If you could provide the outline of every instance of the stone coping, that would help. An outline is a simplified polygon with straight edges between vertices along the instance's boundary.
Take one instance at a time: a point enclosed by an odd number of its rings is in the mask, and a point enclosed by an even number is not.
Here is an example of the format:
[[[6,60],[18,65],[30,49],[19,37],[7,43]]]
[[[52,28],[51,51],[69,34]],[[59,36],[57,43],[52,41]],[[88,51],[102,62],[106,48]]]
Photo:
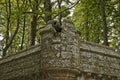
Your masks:
[[[85,50],[83,51],[91,52],[97,54],[99,54],[111,57],[119,58],[120,60],[120,52],[116,52],[115,49],[107,46],[101,45],[94,43],[86,41],[80,41],[80,50]],[[86,45],[87,45],[87,46],[86,47]]]
[[[39,51],[41,51],[41,44],[37,44],[37,45],[32,46],[24,50],[22,50],[16,53],[5,57],[0,59],[0,65],[3,63],[9,62],[16,59],[21,58],[21,57],[29,55]]]

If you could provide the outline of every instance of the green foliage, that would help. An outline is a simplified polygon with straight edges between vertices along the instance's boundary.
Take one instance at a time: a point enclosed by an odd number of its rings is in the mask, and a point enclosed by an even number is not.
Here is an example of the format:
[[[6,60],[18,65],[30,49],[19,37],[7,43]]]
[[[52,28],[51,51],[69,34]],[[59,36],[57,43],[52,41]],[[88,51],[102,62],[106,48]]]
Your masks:
[[[39,43],[40,41],[40,37],[39,32],[40,34],[40,28],[46,24],[45,18],[47,17],[45,16],[51,16],[52,19],[58,19],[61,15],[63,19],[64,18],[68,17],[72,19],[75,23],[76,27],[81,33],[81,39],[98,43],[102,44],[103,42],[103,31],[102,22],[99,4],[99,0],[80,0],[79,5],[78,3],[74,10],[74,7],[73,5],[79,0],[71,1],[73,0],[60,0],[61,2],[58,7],[58,0],[52,0],[52,2],[50,4],[52,5],[52,9],[51,12],[46,11],[44,7],[44,4],[45,0],[37,0],[39,2],[37,4],[35,0],[0,0],[0,34],[2,34],[3,38],[3,39],[0,43],[3,46],[0,46],[1,49],[5,48],[6,45],[13,39],[12,43],[7,51],[7,53],[14,53],[22,49],[26,49],[30,44],[30,35],[31,23],[34,15],[37,15],[36,21],[37,21],[35,43]],[[109,43],[111,47],[118,48],[120,44],[120,40],[119,42],[120,36],[120,1],[118,0],[106,0],[105,3],[106,18],[107,20],[108,35]],[[18,30],[14,38],[13,37],[14,34],[17,28],[18,28]],[[72,12],[70,11],[73,11],[73,15],[72,17],[68,15]],[[73,10],[69,10],[71,6],[73,6],[74,12]],[[38,9],[35,8],[39,7],[38,8]]]
[[[97,1],[99,0],[90,1],[88,4],[88,0],[82,0],[79,4],[75,9],[73,16],[73,18],[75,22],[77,29],[79,29],[82,34],[81,35],[82,39],[85,40],[99,43],[101,38],[102,31],[101,28],[101,24],[100,26],[101,22],[99,14],[100,14],[100,13],[98,9],[98,3]]]
[[[99,0],[90,0],[92,1],[86,0],[81,0],[81,1],[76,7],[74,11],[73,18],[73,19],[75,22],[75,24],[78,30],[80,30],[82,39],[85,40],[94,42],[102,44],[103,42],[103,31],[101,16],[99,4]],[[106,3],[105,9],[106,13],[108,33],[108,39],[110,40],[108,40],[111,47],[118,48],[119,46],[119,42],[118,38],[120,37],[120,14],[119,16],[120,11],[119,7],[120,3],[119,3],[120,1],[118,0],[108,0],[104,3]]]
[[[67,10],[66,10],[68,7],[66,7],[65,5],[61,6],[61,11],[59,9],[55,9],[53,10],[53,14],[54,16],[60,13],[59,12],[62,12],[61,14],[62,14],[62,16],[64,18],[64,17],[67,17],[70,13],[69,9]],[[65,9],[66,11],[64,11]],[[63,10],[64,12],[62,12]]]
[[[58,6],[58,0],[55,0],[51,2],[52,7],[52,11],[50,12],[46,11],[44,7],[44,4],[45,0],[4,0],[0,0],[0,35],[1,33],[4,39],[1,41],[0,42],[2,46],[0,46],[1,49],[5,49],[6,46],[9,46],[7,52],[7,54],[12,54],[22,49],[25,49],[30,46],[30,39],[31,33],[30,35],[31,23],[34,15],[37,15],[36,22],[37,20],[37,25],[36,29],[37,33],[36,31],[35,43],[38,43],[40,41],[40,37],[39,32],[40,34],[40,28],[46,24],[45,19],[45,17],[51,15],[52,19],[58,18],[60,10]],[[65,10],[66,11],[62,12],[62,18],[67,17],[70,13],[70,12],[67,6],[65,6],[67,3],[67,5],[71,5],[69,0],[60,0],[63,2],[61,3],[65,5],[61,5],[61,11]],[[12,40],[12,44],[9,45],[9,44]],[[38,3],[36,2],[38,1]],[[38,10],[37,8],[38,6]],[[17,29],[17,33],[16,31]]]

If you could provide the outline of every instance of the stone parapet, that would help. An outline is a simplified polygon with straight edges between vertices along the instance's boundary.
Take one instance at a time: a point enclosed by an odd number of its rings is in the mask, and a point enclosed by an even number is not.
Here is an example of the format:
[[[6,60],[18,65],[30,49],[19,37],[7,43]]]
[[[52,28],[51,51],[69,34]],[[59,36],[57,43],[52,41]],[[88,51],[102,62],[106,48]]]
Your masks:
[[[94,44],[89,42],[81,41],[80,48],[80,63],[81,67],[80,65],[81,70],[88,72],[99,74],[107,75],[112,76],[120,77],[120,57],[119,53],[115,52],[115,50],[111,48],[105,46]]]
[[[53,26],[57,26],[51,23],[53,22],[48,23],[41,31],[40,36],[41,34],[41,43],[35,46],[29,48],[25,50],[19,52],[13,55],[0,59],[0,80],[120,80],[120,54],[119,50],[117,53],[114,49],[108,47],[92,43],[91,42],[81,41],[79,37],[80,37],[79,33],[75,28],[73,23],[69,20],[64,20],[61,27],[62,31],[61,32],[57,32]]]
[[[23,75],[25,76],[27,75],[28,77],[28,75],[36,73],[38,70],[37,70],[38,68],[36,67],[39,67],[40,59],[40,53],[41,47],[40,45],[36,45],[36,46],[31,47],[25,50],[19,52],[13,55],[5,57],[5,58],[0,59],[0,80],[27,80],[27,76],[26,79],[21,79]],[[19,79],[16,79],[17,78]]]

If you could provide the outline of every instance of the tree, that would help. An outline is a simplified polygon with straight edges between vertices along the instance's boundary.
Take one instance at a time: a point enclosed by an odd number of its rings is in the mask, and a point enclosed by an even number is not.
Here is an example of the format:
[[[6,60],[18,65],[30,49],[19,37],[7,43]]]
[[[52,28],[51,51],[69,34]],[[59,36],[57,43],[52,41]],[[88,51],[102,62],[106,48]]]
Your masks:
[[[103,37],[104,43],[103,44],[107,46],[109,46],[108,39],[108,35],[107,37],[108,32],[106,19],[105,8],[105,1],[104,0],[100,0],[100,8],[102,20],[103,30]]]
[[[52,5],[51,0],[45,0],[44,3],[45,15],[45,19],[44,19],[46,23],[50,20],[52,19]]]
[[[76,26],[79,31],[80,29],[81,35],[81,39],[94,42],[99,43],[101,43],[102,35],[102,29],[100,24],[101,24],[100,14],[99,7],[98,2],[99,4],[98,0],[96,0],[90,1],[88,4],[88,0],[81,0],[81,1],[76,7],[73,14],[73,21],[75,21]]]
[[[35,45],[35,41],[36,33],[37,24],[38,14],[36,13],[38,10],[38,5],[39,7],[38,3],[39,4],[38,0],[34,0],[33,8],[32,9],[33,15],[31,23],[30,34],[30,43],[31,47],[33,45]]]
[[[118,39],[120,36],[120,29],[119,25],[120,21],[119,8],[120,10],[119,5],[120,0],[119,2],[119,0],[106,0],[108,1],[100,0],[93,0],[89,1],[89,2],[88,4],[88,0],[81,0],[81,1],[76,7],[74,11],[74,13],[72,17],[72,18],[75,22],[77,29],[80,30],[81,34],[81,39],[94,42],[102,44],[108,45],[109,42],[109,46],[116,48],[118,47],[118,45],[119,39]]]
[[[39,40],[40,36],[38,35],[40,31],[40,28],[41,26],[46,24],[47,22],[48,21],[52,19],[59,19],[61,22],[62,18],[67,17],[70,13],[69,9],[70,9],[76,6],[69,0],[35,0],[0,0],[0,23],[1,29],[2,29],[0,33],[1,33],[3,37],[1,45],[3,45],[2,48],[3,56],[5,56],[16,52],[17,51],[24,49],[28,47],[36,44]],[[68,6],[65,5],[67,4]]]
[[[11,45],[20,27],[19,23],[20,25],[20,16],[21,15],[17,14],[18,18],[17,16],[17,22],[15,31],[8,44],[7,42],[6,45],[4,49],[3,50],[3,56],[2,54],[3,58],[5,56],[7,51]],[[9,26],[8,25],[9,21],[6,22],[8,22],[7,25],[7,32],[6,30],[7,35],[6,42],[8,41],[9,33]],[[18,0],[17,1],[18,12],[19,10],[20,12],[19,8],[19,4]],[[10,16],[8,16],[7,20],[10,20]],[[9,9],[10,7],[10,0],[9,1]],[[11,13],[11,10],[10,11]],[[9,15],[10,15],[10,14],[9,13]]]

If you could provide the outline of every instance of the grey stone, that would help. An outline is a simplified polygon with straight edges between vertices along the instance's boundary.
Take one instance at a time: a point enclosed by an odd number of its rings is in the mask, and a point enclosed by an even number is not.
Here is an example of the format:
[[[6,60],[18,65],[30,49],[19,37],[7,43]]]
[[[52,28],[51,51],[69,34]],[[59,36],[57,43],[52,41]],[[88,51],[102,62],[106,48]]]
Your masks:
[[[75,76],[80,78],[78,79],[82,79],[86,80],[88,77],[93,80],[92,75],[93,77],[94,75],[94,80],[98,80],[98,78],[104,78],[105,80],[109,80],[108,78],[114,78],[114,80],[118,80],[115,78],[120,78],[120,55],[118,50],[116,53],[115,49],[113,49],[109,47],[104,46],[89,42],[80,40],[79,35],[77,35],[77,31],[74,26],[74,24],[70,21],[64,20],[62,26],[62,31],[61,33],[57,33],[52,26],[50,22],[46,27],[42,29],[40,34],[41,36],[41,43],[35,46],[31,47],[26,50],[24,50],[13,55],[0,59],[0,80],[28,80],[29,78],[33,78],[29,80],[37,80],[44,78],[46,76],[45,75],[50,77],[42,80],[75,80],[77,79],[69,76]],[[63,72],[66,73],[67,76],[63,76]],[[44,74],[44,77],[42,77],[40,76]],[[63,77],[67,77],[68,78],[63,78]],[[106,75],[107,76],[109,77],[106,78]],[[51,69],[51,71],[48,70]]]

